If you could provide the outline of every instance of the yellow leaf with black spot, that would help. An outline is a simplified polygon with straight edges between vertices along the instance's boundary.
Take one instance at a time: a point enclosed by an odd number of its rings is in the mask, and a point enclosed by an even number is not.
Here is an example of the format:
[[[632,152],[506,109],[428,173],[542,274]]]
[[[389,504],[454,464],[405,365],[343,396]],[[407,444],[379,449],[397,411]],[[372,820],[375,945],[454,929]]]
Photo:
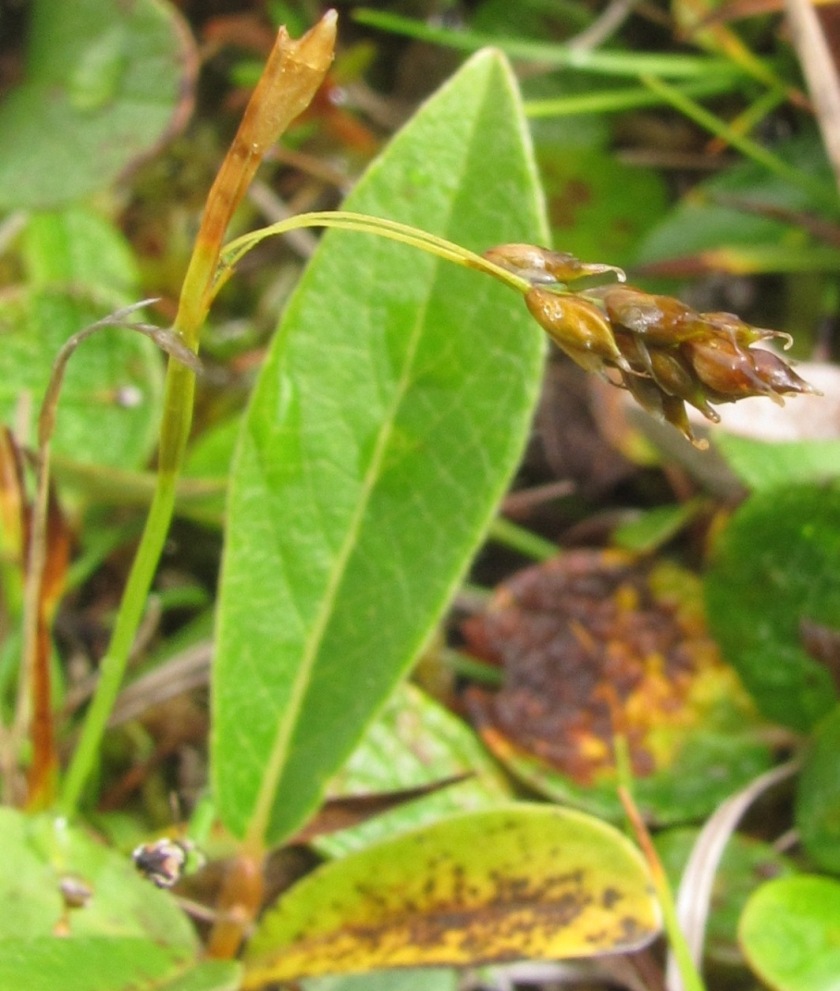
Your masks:
[[[370,847],[346,858],[323,865],[289,891],[265,916],[246,953],[244,989],[315,974],[354,972],[401,966],[465,965],[529,958],[557,959],[631,950],[646,944],[659,933],[660,917],[646,865],[639,851],[615,828],[583,813],[549,806],[520,803],[499,809],[461,814]]]

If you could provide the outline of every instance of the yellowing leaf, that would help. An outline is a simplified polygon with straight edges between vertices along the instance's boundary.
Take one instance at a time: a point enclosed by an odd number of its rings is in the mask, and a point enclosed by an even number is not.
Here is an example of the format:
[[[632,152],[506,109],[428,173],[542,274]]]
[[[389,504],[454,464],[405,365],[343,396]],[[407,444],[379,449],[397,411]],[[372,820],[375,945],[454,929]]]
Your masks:
[[[247,950],[244,989],[311,975],[407,966],[460,965],[528,958],[584,957],[641,947],[659,932],[659,913],[643,858],[631,843],[614,828],[581,812],[525,803],[448,818],[320,867],[290,891],[266,916]]]
[[[718,803],[768,766],[771,755],[755,730],[759,724],[755,709],[732,669],[725,665],[707,631],[697,577],[670,563],[619,551],[577,550],[517,573],[498,588],[486,612],[472,616],[463,627],[469,648],[481,657],[504,666],[504,681],[498,692],[471,686],[467,695],[470,716],[491,752],[516,777],[552,800],[574,804],[605,818],[620,819],[613,740],[617,728],[625,735],[635,781],[635,798],[645,819],[665,825],[707,815]]]

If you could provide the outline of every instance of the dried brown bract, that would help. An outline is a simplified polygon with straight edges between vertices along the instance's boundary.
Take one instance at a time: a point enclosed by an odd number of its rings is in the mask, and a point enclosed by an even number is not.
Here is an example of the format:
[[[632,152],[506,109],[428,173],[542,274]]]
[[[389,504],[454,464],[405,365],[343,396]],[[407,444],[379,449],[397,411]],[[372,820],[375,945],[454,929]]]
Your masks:
[[[529,280],[534,285],[539,284],[566,283],[590,276],[613,272],[623,282],[625,277],[622,269],[606,264],[582,262],[570,253],[556,251],[528,244],[513,243],[497,246],[486,251],[483,256],[490,261]]]

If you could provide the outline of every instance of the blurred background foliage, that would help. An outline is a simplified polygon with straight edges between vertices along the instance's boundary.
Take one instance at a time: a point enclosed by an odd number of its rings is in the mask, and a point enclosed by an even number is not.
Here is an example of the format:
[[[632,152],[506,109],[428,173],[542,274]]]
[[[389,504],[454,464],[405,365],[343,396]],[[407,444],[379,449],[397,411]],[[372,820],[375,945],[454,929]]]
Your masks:
[[[825,395],[797,397],[781,410],[761,398],[724,411],[708,452],[699,452],[556,353],[550,355],[531,442],[502,514],[439,636],[332,788],[333,798],[417,788],[466,773],[470,778],[315,843],[320,855],[335,856],[454,809],[480,807],[520,789],[619,818],[610,748],[617,702],[644,813],[664,830],[657,836],[668,870],[678,879],[698,827],[725,798],[794,754],[803,767],[795,782],[758,798],[716,881],[708,951],[711,963],[748,988],[743,955],[773,988],[824,988],[803,957],[792,977],[758,936],[762,911],[781,919],[802,892],[781,886],[750,909],[738,949],[736,922],[750,892],[771,874],[822,873],[810,896],[834,904],[840,860],[837,687],[840,682],[840,504],[840,375],[836,372],[840,246],[838,67],[840,24],[836,6],[754,0],[586,3],[579,0],[407,0],[381,4],[340,3],[340,51],[323,92],[270,157],[235,220],[235,234],[304,210],[333,209],[389,138],[472,51],[491,43],[509,54],[521,83],[555,246],[588,261],[623,266],[634,285],[792,334],[799,373]],[[24,444],[33,434],[33,409],[59,342],[104,312],[143,297],[160,297],[148,312],[159,324],[170,323],[204,197],[280,22],[296,36],[323,13],[321,3],[260,0],[137,0],[130,13],[104,0],[0,2],[0,412]],[[208,723],[206,690],[226,477],[244,403],[282,309],[318,239],[302,231],[254,250],[222,295],[206,329],[196,422],[174,528],[137,667],[115,711],[96,807],[99,825],[124,845],[171,818],[169,794],[177,791],[187,810],[204,785]],[[56,442],[55,467],[71,553],[56,619],[58,708],[68,721],[85,701],[148,495],[163,364],[148,341],[106,334],[71,364]],[[0,686],[8,720],[14,711],[23,536],[18,509],[26,492],[8,480],[3,487]],[[494,135],[487,133],[481,167],[492,173]],[[2,455],[6,479],[21,470],[8,447]],[[830,926],[816,909],[810,934]]]

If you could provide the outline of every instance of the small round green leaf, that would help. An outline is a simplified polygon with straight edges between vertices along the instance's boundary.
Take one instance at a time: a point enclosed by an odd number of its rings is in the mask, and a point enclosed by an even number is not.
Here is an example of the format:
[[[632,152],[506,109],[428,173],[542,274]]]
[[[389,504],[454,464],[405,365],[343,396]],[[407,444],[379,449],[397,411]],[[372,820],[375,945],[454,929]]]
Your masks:
[[[26,78],[0,105],[0,209],[46,208],[70,202],[107,185],[134,160],[150,151],[181,116],[194,76],[192,43],[175,10],[160,0],[134,0],[130,4],[85,0],[40,0],[32,6]]]
[[[5,865],[0,878],[0,988],[25,988],[29,991],[162,991],[226,991],[237,987],[235,968],[227,967],[196,971],[198,944],[192,926],[173,898],[137,874],[129,856],[108,848],[62,818],[48,815],[32,817],[11,809],[0,809],[0,839]]]
[[[826,878],[808,874],[774,880],[761,887],[749,901],[740,922],[739,936],[743,950],[752,968],[768,986],[776,991],[836,991],[840,984],[840,883]]]

